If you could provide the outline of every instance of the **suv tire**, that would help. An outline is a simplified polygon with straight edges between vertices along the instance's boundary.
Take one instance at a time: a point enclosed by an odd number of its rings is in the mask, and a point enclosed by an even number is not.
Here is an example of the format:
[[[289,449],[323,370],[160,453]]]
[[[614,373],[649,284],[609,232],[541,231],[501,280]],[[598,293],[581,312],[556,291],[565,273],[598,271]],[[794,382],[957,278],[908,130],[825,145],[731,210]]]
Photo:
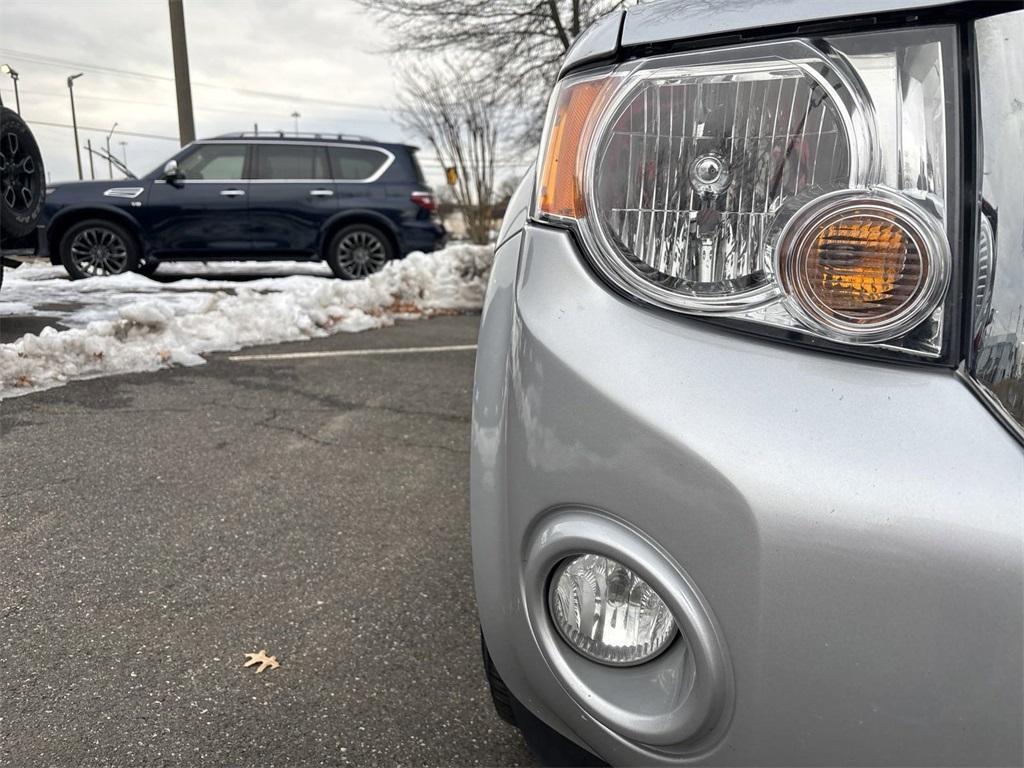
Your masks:
[[[0,110],[0,230],[5,240],[23,238],[33,233],[38,218],[42,209],[45,193],[45,171],[39,147],[27,125],[15,111],[3,106]]]
[[[347,280],[364,278],[378,271],[397,255],[389,237],[378,228],[372,225],[359,223],[342,227],[331,239],[326,256],[326,261],[336,277]]]
[[[99,276],[108,276],[126,273],[135,269],[139,262],[139,250],[136,239],[125,227],[105,219],[87,219],[72,225],[61,238],[59,249],[61,262],[73,280]]]
[[[607,768],[607,764],[591,753],[560,734],[537,717],[519,702],[503,682],[490,656],[484,637],[481,632],[481,646],[485,673],[495,710],[501,719],[520,730],[528,749],[542,765],[581,768]]]
[[[500,718],[510,725],[517,726],[514,709],[512,703],[514,697],[504,683],[497,671],[490,656],[486,643],[481,632],[481,647],[485,674],[488,684],[493,704],[496,711]]]

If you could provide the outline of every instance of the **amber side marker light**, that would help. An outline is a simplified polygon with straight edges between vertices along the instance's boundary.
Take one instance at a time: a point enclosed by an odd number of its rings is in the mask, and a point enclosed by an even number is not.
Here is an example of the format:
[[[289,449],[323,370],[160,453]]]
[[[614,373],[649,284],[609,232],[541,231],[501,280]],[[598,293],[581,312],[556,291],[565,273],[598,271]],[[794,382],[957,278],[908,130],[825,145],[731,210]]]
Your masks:
[[[938,220],[897,195],[874,190],[857,193],[850,191],[814,201],[797,213],[784,229],[777,244],[776,265],[779,281],[791,310],[827,333],[855,342],[893,338],[912,329],[938,307],[948,276],[949,251]]]
[[[549,121],[549,131],[543,152],[538,203],[539,213],[561,217],[582,218],[586,212],[581,187],[582,160],[580,151],[585,132],[590,126],[595,107],[610,81],[603,78],[572,83],[560,88]]]

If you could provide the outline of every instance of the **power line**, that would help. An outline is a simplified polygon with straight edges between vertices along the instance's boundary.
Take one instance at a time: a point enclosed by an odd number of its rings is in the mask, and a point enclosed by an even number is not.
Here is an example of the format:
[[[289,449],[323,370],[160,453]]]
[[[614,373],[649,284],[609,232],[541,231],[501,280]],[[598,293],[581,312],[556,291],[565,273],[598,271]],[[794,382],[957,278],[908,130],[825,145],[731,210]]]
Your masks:
[[[283,100],[287,103],[299,102],[320,104],[338,107],[373,112],[393,113],[412,112],[411,108],[398,105],[387,107],[356,102],[340,101],[298,94],[258,90],[218,84],[193,81],[192,86],[228,91],[259,98]],[[90,72],[120,76],[135,77],[173,83],[173,77],[111,67],[27,53],[11,49],[0,47],[0,53],[14,59],[56,68],[75,68]]]
[[[169,108],[168,102],[163,102],[92,95],[76,95],[76,101],[88,102],[95,101],[165,107]],[[233,109],[221,107],[211,107],[199,105],[195,108],[199,111],[238,114],[251,116],[255,113],[265,114],[265,110],[241,109]],[[359,118],[345,117],[341,122],[354,122],[376,124],[394,123],[392,118]],[[31,89],[20,93],[36,96],[43,96],[63,99],[67,97],[66,93],[53,92]]]
[[[94,72],[103,72],[112,74],[173,82],[173,77],[144,72],[107,67],[102,65],[90,64],[31,53],[22,52],[12,49],[0,48],[0,52],[10,57],[46,66],[68,66],[80,68],[86,68]]]
[[[118,130],[116,134],[137,137],[163,140],[178,141],[178,137],[123,130]],[[27,124],[71,129],[73,126],[67,123],[62,123],[23,118]],[[79,125],[79,130],[92,131],[99,132],[105,134],[110,129],[91,126]]]
[[[138,71],[122,69],[27,53],[7,48],[0,48],[4,56],[39,65],[59,68],[70,67],[92,72],[109,74],[118,76],[141,78],[174,83],[173,77]],[[226,90],[261,98],[269,98],[337,106],[376,112],[409,111],[401,107],[383,107],[354,102],[339,101],[297,94],[272,92],[211,83],[193,82],[193,86],[222,90]]]

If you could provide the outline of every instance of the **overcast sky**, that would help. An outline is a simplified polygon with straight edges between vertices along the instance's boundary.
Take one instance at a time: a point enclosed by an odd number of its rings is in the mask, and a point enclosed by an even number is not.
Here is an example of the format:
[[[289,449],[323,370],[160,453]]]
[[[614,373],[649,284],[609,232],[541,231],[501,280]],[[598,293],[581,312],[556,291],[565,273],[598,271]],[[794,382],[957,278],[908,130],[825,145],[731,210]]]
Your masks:
[[[299,130],[364,134],[382,140],[422,142],[398,125],[392,110],[396,103],[396,62],[385,50],[391,41],[366,9],[344,0],[184,0],[197,136],[202,137],[246,129],[293,130],[292,111],[300,111]],[[119,123],[111,144],[120,157],[124,140],[129,165],[138,175],[150,171],[176,150],[177,122],[167,0],[1,0],[0,5],[0,61],[18,70],[22,112],[41,145],[48,174],[53,182],[77,178],[71,129],[41,123],[71,124],[66,76],[84,71],[74,88],[80,143],[101,144],[113,122]],[[429,152],[419,154],[429,178],[436,183],[442,178]],[[0,89],[5,105],[14,108],[12,81],[0,74]],[[97,178],[107,178],[107,165],[95,157]],[[129,135],[121,131],[165,136],[171,140]],[[85,178],[89,178],[88,155],[82,150]]]

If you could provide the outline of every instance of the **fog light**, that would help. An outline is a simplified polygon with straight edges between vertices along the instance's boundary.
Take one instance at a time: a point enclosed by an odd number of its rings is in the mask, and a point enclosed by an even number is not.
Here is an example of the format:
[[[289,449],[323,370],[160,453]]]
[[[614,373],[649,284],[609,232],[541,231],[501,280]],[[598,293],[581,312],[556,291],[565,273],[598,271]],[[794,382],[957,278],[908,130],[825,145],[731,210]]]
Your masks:
[[[584,656],[604,664],[623,666],[639,664],[654,658],[668,646],[676,634],[676,624],[668,608],[652,587],[631,570],[612,559],[594,554],[586,554],[565,560],[554,571],[549,596],[549,609],[557,630],[571,647]]]

